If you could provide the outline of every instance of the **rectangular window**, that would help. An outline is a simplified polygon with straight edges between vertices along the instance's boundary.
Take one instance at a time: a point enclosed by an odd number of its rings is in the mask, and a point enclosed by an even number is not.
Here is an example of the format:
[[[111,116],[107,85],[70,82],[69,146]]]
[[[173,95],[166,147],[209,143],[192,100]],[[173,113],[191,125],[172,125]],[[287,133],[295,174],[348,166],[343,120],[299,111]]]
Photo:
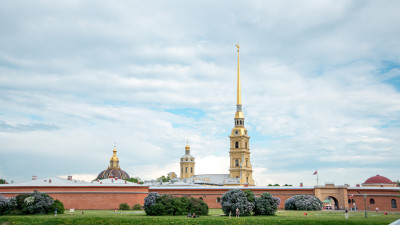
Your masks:
[[[188,167],[185,168],[186,174],[188,171]]]

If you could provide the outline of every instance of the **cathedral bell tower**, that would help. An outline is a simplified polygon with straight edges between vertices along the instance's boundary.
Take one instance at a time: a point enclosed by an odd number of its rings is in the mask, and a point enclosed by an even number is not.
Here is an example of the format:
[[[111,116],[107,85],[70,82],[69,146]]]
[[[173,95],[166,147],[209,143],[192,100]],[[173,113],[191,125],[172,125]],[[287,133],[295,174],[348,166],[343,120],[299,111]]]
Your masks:
[[[244,125],[244,115],[242,111],[241,93],[240,78],[240,70],[239,49],[239,45],[240,44],[236,45],[238,54],[237,82],[237,109],[234,120],[236,126],[233,128],[229,137],[230,139],[230,178],[239,178],[241,186],[247,184],[254,187],[254,181],[252,177],[252,166],[250,160],[250,152],[249,143],[250,135],[249,137],[247,131]]]
[[[195,159],[194,157],[190,155],[190,147],[187,142],[187,144],[185,147],[185,155],[181,157],[180,164],[180,168],[181,170],[180,175],[180,179],[190,178],[190,177],[194,176],[195,170],[194,172],[195,166]]]

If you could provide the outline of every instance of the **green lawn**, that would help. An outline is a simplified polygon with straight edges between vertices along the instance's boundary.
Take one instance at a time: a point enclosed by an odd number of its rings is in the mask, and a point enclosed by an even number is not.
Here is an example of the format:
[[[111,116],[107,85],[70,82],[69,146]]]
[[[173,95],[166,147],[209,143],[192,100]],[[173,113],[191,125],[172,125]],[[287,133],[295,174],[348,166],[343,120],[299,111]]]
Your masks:
[[[238,224],[313,224],[317,225],[322,224],[388,224],[400,218],[400,213],[388,213],[388,215],[382,215],[384,213],[368,212],[368,218],[364,218],[364,212],[350,212],[347,221],[344,217],[344,212],[331,212],[321,211],[305,212],[309,215],[304,215],[305,211],[291,211],[279,210],[275,216],[256,216],[242,217],[238,219],[225,216],[219,216],[223,213],[221,209],[210,209],[209,216],[202,216],[199,218],[187,218],[184,216],[148,216],[142,211],[119,211],[115,213],[112,210],[78,210],[72,215],[67,211],[62,215],[46,215],[12,216],[0,216],[0,224],[72,224],[149,224]]]

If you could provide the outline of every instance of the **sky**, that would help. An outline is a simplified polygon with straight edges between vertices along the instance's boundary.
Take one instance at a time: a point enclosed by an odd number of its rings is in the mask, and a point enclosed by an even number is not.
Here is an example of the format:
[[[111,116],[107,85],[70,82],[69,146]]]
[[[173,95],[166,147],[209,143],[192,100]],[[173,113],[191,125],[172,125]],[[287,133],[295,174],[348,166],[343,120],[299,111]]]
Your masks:
[[[229,134],[235,123],[237,56],[235,44],[240,43],[240,61],[243,111],[246,119],[245,124],[250,136],[251,164],[256,185],[285,184],[312,186],[316,184],[316,176],[312,174],[318,169],[319,184],[330,182],[353,185],[362,183],[368,178],[377,174],[385,176],[394,181],[400,179],[400,25],[400,1],[337,1],[332,0],[298,1],[74,1],[36,1],[1,0],[0,8],[0,178],[15,182],[29,180],[34,175],[43,177],[72,175],[74,179],[91,180],[107,167],[116,142],[121,168],[134,177],[153,179],[173,171],[179,175],[179,159],[184,153],[187,139],[196,160],[195,174],[229,174]]]

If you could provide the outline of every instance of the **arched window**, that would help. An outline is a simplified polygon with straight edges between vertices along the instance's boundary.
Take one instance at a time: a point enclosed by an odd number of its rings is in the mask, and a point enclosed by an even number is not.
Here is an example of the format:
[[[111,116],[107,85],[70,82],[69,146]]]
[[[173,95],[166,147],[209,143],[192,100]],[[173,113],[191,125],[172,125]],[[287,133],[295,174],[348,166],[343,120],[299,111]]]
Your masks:
[[[374,199],[370,199],[370,204],[375,204],[375,200]]]
[[[348,199],[348,203],[350,204],[351,203],[351,199]]]
[[[181,173],[183,173],[183,167],[181,167]]]
[[[238,167],[239,165],[239,159],[235,159],[235,166]]]
[[[248,167],[248,159],[246,157],[246,167]]]
[[[193,167],[191,167],[191,173],[193,173]]]
[[[248,177],[246,177],[246,183],[250,183],[248,181]]]
[[[203,200],[203,197],[198,198],[202,200]]]
[[[246,150],[248,146],[247,143],[248,142],[245,142],[245,146]]]
[[[395,199],[392,199],[391,202],[392,208],[397,208],[397,204]]]
[[[240,125],[242,125],[242,121],[240,119]]]
[[[352,199],[352,203],[355,203],[355,199]]]
[[[235,148],[239,148],[239,142],[235,142]]]
[[[185,171],[187,174],[188,170],[188,167],[185,167]]]
[[[216,202],[219,203],[220,203],[221,199],[218,197],[217,196]]]

